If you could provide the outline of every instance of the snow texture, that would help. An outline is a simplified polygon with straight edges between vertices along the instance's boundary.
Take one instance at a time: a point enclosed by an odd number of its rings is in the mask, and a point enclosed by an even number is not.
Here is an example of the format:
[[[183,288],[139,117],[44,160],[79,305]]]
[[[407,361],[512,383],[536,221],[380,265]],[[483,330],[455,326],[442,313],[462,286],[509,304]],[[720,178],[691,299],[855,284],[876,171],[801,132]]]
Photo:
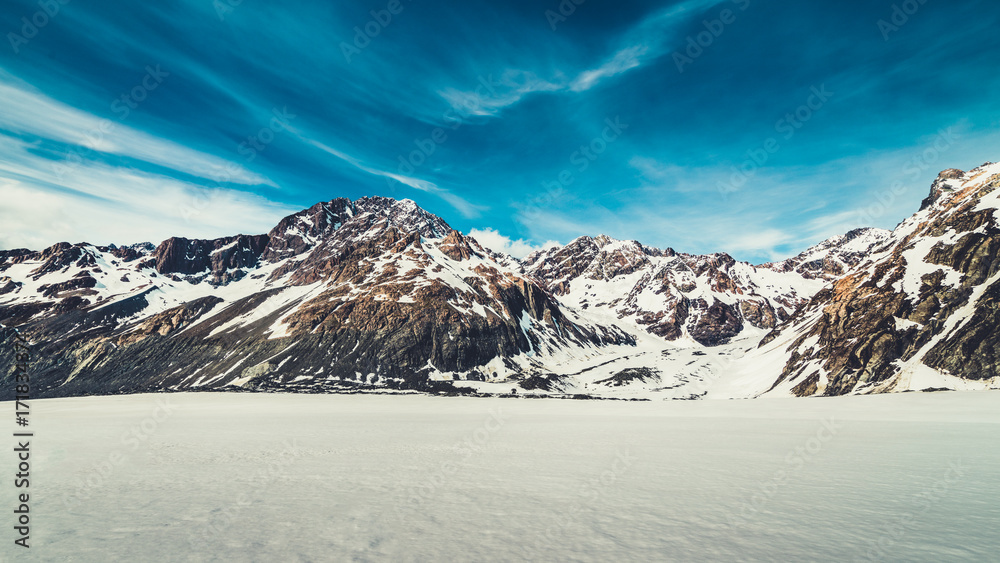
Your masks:
[[[628,402],[450,398],[426,396],[224,394],[211,393],[74,398],[36,401],[32,405],[31,550],[13,546],[9,525],[0,560],[9,561],[565,561],[989,561],[1000,551],[996,523],[1000,518],[1000,452],[996,439],[1000,415],[997,392],[921,393],[797,400]],[[4,507],[15,505],[11,483],[2,491]],[[2,471],[13,475],[13,455],[4,455]]]

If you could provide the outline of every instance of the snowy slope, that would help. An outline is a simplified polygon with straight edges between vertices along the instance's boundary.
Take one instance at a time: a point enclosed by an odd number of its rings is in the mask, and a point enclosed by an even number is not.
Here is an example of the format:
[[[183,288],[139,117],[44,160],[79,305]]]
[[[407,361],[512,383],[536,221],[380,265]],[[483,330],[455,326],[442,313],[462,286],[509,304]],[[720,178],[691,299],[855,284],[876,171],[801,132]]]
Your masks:
[[[809,279],[794,271],[778,271],[767,266],[757,267],[722,254],[699,256],[646,247],[635,241],[619,241],[603,235],[594,238],[582,237],[561,248],[554,248],[528,255],[523,262],[526,272],[540,279],[566,305],[608,318],[617,319],[621,326],[655,335],[667,340],[690,346],[712,346],[724,344],[744,331],[754,328],[769,329],[788,316],[822,287],[823,280]]]
[[[891,239],[891,231],[873,228],[859,228],[842,235],[834,236],[804,251],[798,255],[780,262],[769,263],[761,266],[781,272],[795,271],[807,278],[819,278],[827,280],[837,279],[870,255],[882,249]]]
[[[988,164],[968,172],[946,170],[934,184],[922,210],[898,225],[886,242],[844,276],[825,289],[791,319],[768,335],[759,349],[749,354],[717,391],[719,396],[796,395],[897,392],[932,388],[983,389],[1000,387],[1000,341],[1000,306],[1000,164]]]

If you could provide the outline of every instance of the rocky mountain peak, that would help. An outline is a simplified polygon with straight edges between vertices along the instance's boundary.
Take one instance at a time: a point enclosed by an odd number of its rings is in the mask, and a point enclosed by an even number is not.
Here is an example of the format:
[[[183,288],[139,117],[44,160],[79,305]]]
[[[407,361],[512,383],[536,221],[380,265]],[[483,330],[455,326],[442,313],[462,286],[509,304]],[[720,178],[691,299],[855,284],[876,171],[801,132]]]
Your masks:
[[[607,235],[603,234],[599,234],[591,239],[598,248],[603,248],[611,243],[618,242],[617,240]]]
[[[759,267],[781,272],[796,272],[809,279],[833,280],[841,276],[868,256],[877,251],[887,243],[891,237],[891,231],[883,229],[865,227],[852,230],[842,235],[836,235],[807,249],[798,255],[782,261],[763,264]]]
[[[728,254],[691,255],[644,246],[636,241],[621,241],[603,235],[596,237],[580,237],[563,247],[530,254],[522,263],[525,270],[542,281],[546,288],[566,303],[582,309],[616,317],[635,326],[639,330],[667,340],[689,339],[706,347],[724,344],[748,327],[769,328],[788,316],[813,293],[813,284],[794,271],[776,277],[763,274],[750,264],[738,261]]]
[[[900,223],[883,244],[864,261],[816,295],[786,323],[773,331],[761,344],[763,352],[782,358],[784,365],[771,390],[798,395],[864,393],[922,389],[950,381],[987,381],[1000,375],[998,297],[1000,293],[1000,166],[988,164],[966,173],[956,170],[945,171],[935,182],[931,198],[916,214]]]
[[[329,235],[355,214],[352,202],[346,198],[337,198],[331,201],[317,203],[309,208],[283,218],[268,234],[269,242],[263,256],[264,261],[275,262],[304,253]]]
[[[88,243],[71,244],[66,242],[60,242],[45,249],[37,257],[42,263],[31,273],[35,280],[47,274],[61,271],[69,266],[86,267],[94,265],[92,253],[87,252]]]
[[[961,184],[967,173],[959,169],[948,169],[941,172],[931,185],[929,195],[922,201],[920,210],[926,209],[935,203],[946,193],[952,192],[955,188]]]
[[[423,210],[410,199],[398,200],[386,197],[372,196],[352,201],[346,198],[339,198],[326,202],[320,202],[307,209],[285,217],[268,234],[270,241],[263,257],[266,262],[275,262],[306,253],[325,241],[332,238],[335,232],[348,225],[349,236],[359,236],[364,232],[374,229],[381,230],[395,228],[404,233],[417,232],[428,238],[442,238],[452,230],[444,220]]]
[[[162,242],[155,250],[150,260],[160,274],[179,274],[190,277],[190,281],[200,281],[207,278],[210,283],[218,285],[240,278],[250,269],[257,266],[270,241],[269,235],[240,235],[211,240],[191,239],[180,237],[173,237]]]
[[[458,231],[453,230],[442,240],[438,247],[444,254],[457,261],[468,260],[472,258],[484,259],[491,254],[474,239],[463,234]]]
[[[377,223],[385,219],[385,228],[394,227],[403,232],[417,232],[427,238],[442,238],[452,231],[451,227],[441,218],[422,209],[416,203],[409,199],[399,200],[378,196],[360,198],[353,203],[357,215],[370,214],[377,219],[372,223]]]
[[[114,256],[120,259],[124,262],[131,262],[145,257],[151,254],[155,251],[156,246],[149,242],[145,242],[128,245],[119,246],[112,244],[100,250],[109,252]]]

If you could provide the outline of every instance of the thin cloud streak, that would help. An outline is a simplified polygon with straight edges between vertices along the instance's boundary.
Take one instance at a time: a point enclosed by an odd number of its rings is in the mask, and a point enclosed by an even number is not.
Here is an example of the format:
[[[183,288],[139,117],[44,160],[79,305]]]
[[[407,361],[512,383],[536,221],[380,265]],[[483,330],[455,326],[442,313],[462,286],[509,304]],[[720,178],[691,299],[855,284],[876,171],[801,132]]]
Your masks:
[[[775,253],[791,255],[858,222],[888,228],[914,211],[940,168],[968,168],[999,157],[994,93],[1000,80],[992,73],[1000,36],[982,32],[1000,26],[1000,3],[929,3],[887,42],[873,23],[887,16],[887,7],[856,0],[828,3],[666,0],[581,4],[554,32],[539,5],[486,1],[409,3],[352,61],[345,61],[338,44],[348,42],[386,2],[241,4],[221,20],[211,4],[193,0],[168,4],[73,3],[16,55],[0,62],[0,134],[22,143],[0,153],[0,178],[28,193],[115,206],[130,181],[137,192],[166,178],[198,193],[220,193],[213,176],[233,164],[242,168],[228,188],[297,209],[337,197],[410,197],[463,232],[485,226],[531,245],[601,233],[690,252],[730,251],[740,259],[767,260]],[[149,64],[172,74],[125,120],[110,107],[114,97],[136,86]],[[901,169],[933,142],[935,132],[965,119],[958,142],[914,177]],[[836,94],[788,137],[775,122],[809,101],[810,88],[824,86]],[[781,145],[737,190],[722,194],[718,188],[749,166],[770,137]],[[297,116],[292,123],[330,151],[270,126],[272,108],[286,108]],[[712,43],[680,74],[672,55],[712,32]],[[0,15],[9,30],[39,8],[32,0],[12,0],[16,8]],[[629,127],[614,144],[604,144],[602,129],[618,119]],[[51,174],[74,151],[82,158],[63,179]],[[104,115],[116,127],[112,134],[86,139]],[[396,166],[417,148],[427,157],[421,166]],[[217,213],[254,225],[244,206]],[[209,228],[177,224],[176,235],[201,236]],[[721,33],[713,27],[725,8],[737,16]],[[903,194],[885,191],[900,177],[908,183]],[[448,141],[429,141],[438,127]],[[84,230],[65,239],[90,238]]]
[[[0,222],[5,227],[0,234],[0,248],[24,247],[38,249],[60,242],[125,243],[148,241],[156,243],[171,236],[212,238],[240,233],[253,234],[267,232],[280,218],[300,209],[296,206],[272,202],[254,194],[231,189],[209,188],[138,170],[84,161],[71,174],[62,179],[46,171],[44,164],[47,160],[32,153],[34,146],[0,134],[0,151],[4,156],[0,163]]]
[[[479,216],[483,208],[472,204],[464,199],[429,181],[382,170],[365,165],[357,159],[345,153],[316,140],[305,137],[300,133],[291,128],[288,128],[303,142],[319,149],[337,158],[366,173],[395,181],[421,191],[436,195],[451,205],[464,216],[468,218],[474,218]]]
[[[476,110],[466,114],[495,117],[503,110],[519,103],[531,94],[542,92],[584,92],[597,86],[604,81],[655,61],[666,54],[680,39],[676,33],[678,27],[692,18],[715,5],[721,4],[724,0],[688,0],[677,5],[669,7],[646,18],[626,33],[620,41],[624,45],[604,62],[594,68],[578,71],[572,79],[561,73],[548,79],[543,79],[526,70],[507,69],[502,73],[505,79],[499,82],[505,91],[487,98],[476,91],[468,91],[451,88],[441,90],[437,93],[454,108],[475,106]],[[511,83],[510,76],[524,76],[524,81]]]
[[[69,106],[39,93],[5,84],[11,77],[0,74],[0,98],[4,99],[5,110],[0,115],[0,129],[34,136],[76,147],[84,151],[70,151],[65,158],[53,161],[50,166],[75,167],[77,161],[89,156],[90,151],[131,158],[209,180],[220,178],[225,170],[227,182],[239,184],[277,186],[272,180],[248,170],[243,166],[221,158],[196,151],[171,141],[132,128],[118,120],[101,118]]]

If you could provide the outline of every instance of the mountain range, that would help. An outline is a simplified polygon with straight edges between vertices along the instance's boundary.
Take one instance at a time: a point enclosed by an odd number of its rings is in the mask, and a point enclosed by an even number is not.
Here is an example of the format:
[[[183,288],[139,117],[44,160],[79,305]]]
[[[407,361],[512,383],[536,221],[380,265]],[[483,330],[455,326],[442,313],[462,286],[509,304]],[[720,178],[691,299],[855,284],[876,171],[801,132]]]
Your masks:
[[[35,397],[187,390],[334,392],[413,392],[547,395],[631,399],[672,399],[831,395],[948,389],[980,389],[1000,387],[1000,228],[1000,165],[989,163],[970,171],[942,171],[918,212],[891,231],[863,228],[826,240],[785,261],[753,265],[725,254],[693,255],[603,236],[589,236],[518,259],[492,251],[410,201],[376,197],[325,201],[282,219],[269,233],[204,240],[180,238],[124,246],[59,243],[43,250],[0,250],[0,375],[12,382],[15,366],[13,326],[32,343],[30,370]],[[11,398],[13,385],[4,385],[2,397]]]

